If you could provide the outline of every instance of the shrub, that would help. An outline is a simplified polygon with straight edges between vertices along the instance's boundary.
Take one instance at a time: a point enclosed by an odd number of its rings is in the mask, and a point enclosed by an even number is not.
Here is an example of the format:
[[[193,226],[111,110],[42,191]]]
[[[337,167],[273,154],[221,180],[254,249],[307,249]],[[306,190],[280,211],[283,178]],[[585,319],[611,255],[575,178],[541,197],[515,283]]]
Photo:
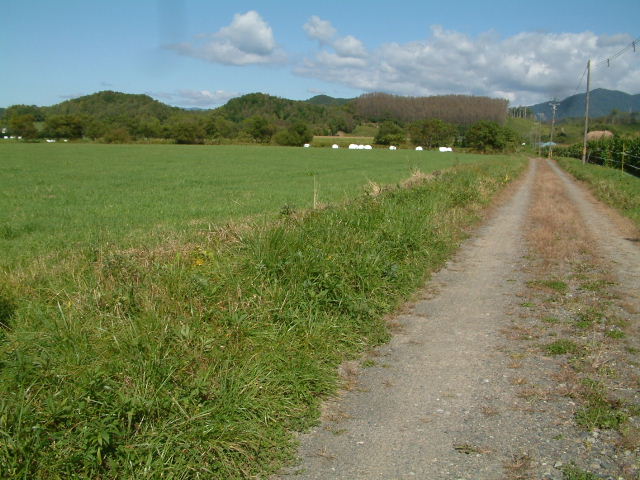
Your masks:
[[[404,130],[399,125],[392,121],[386,121],[381,124],[379,129],[374,138],[374,143],[382,145],[396,145],[404,143],[406,136]]]
[[[286,129],[281,130],[274,136],[274,140],[278,145],[289,146],[301,146],[306,143],[310,142],[313,136],[310,130],[306,124],[299,122]]]
[[[454,143],[457,133],[457,128],[453,125],[438,119],[428,119],[421,121],[412,123],[409,127],[409,133],[411,141],[414,145],[423,145],[429,148],[440,146],[450,146]]]
[[[495,122],[487,121],[480,121],[471,126],[465,137],[465,144],[469,147],[477,151],[484,152],[502,152],[513,149],[517,141],[517,133],[507,127],[503,127]]]

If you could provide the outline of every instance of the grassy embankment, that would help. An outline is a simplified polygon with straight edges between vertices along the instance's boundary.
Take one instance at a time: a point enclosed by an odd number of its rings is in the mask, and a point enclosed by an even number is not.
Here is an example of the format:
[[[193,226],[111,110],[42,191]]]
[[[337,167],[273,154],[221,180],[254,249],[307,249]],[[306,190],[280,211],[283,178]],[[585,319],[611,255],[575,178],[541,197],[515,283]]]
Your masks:
[[[558,162],[561,166],[579,180],[587,182],[596,196],[602,201],[617,209],[632,220],[640,229],[640,179],[616,169],[590,164],[583,165],[578,159],[559,158]]]
[[[523,161],[487,157],[409,189],[391,189],[376,195],[363,195],[333,207],[304,214],[286,213],[278,221],[256,224],[252,229],[227,227],[197,238],[187,247],[175,244],[152,248],[117,248],[112,244],[77,250],[67,262],[41,265],[41,270],[7,269],[0,300],[0,446],[0,478],[245,478],[272,470],[295,451],[290,431],[307,427],[317,418],[320,399],[337,388],[336,365],[388,337],[383,315],[391,311],[423,281],[428,272],[439,266],[464,235],[463,229],[477,218],[480,208],[523,167]],[[140,188],[160,176],[147,162],[136,178]],[[121,214],[127,215],[140,200],[133,192]],[[179,204],[188,188],[168,195]],[[88,202],[68,192],[69,202]],[[204,166],[195,177],[206,178]],[[181,174],[166,183],[185,180]],[[191,170],[179,166],[188,179]],[[40,195],[31,191],[34,201],[40,202]],[[138,231],[130,227],[119,236]]]

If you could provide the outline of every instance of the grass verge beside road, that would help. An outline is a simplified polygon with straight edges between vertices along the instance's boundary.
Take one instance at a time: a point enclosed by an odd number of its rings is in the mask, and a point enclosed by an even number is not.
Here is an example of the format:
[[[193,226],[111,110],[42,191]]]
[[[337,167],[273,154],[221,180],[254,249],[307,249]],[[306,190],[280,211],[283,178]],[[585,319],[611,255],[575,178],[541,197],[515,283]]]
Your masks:
[[[523,170],[524,160],[501,158],[453,169],[410,188],[390,188],[360,197],[341,205],[304,213],[286,210],[278,221],[265,227],[219,229],[197,244],[161,248],[116,250],[106,245],[78,256],[63,267],[27,279],[14,274],[0,288],[0,478],[205,478],[236,479],[268,474],[293,455],[295,444],[291,431],[307,428],[317,419],[321,399],[336,390],[339,382],[336,369],[341,362],[389,338],[383,318],[439,267],[464,236],[464,229],[477,220],[480,211],[500,189]]]
[[[640,228],[640,179],[616,169],[590,164],[583,165],[579,159],[559,158],[558,163],[576,178],[589,184],[591,189],[600,200],[619,210],[628,217]]]

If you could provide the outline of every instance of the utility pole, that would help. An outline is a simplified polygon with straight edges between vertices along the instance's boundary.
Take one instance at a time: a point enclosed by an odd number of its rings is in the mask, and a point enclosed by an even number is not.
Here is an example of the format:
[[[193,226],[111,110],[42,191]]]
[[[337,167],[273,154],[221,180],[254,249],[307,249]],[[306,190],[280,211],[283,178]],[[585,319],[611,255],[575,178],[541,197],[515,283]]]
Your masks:
[[[541,126],[542,120],[536,114],[536,118],[538,122],[537,125],[537,133],[538,157],[541,157]]]
[[[592,60],[588,60],[587,67],[587,82],[585,104],[585,116],[584,135],[583,140],[582,163],[584,164],[586,163],[587,141],[588,130],[589,116],[589,109],[590,87],[591,61]]]
[[[552,121],[550,134],[548,158],[552,158],[553,143],[554,125],[555,125],[556,111],[559,104],[559,103],[554,102],[549,104],[552,106],[553,112]]]

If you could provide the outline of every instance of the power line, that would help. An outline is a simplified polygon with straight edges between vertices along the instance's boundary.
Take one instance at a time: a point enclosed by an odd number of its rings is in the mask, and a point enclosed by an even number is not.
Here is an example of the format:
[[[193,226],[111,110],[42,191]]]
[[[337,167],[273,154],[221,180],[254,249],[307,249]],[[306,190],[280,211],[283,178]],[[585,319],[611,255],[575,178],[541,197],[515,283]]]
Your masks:
[[[582,83],[584,79],[588,69],[586,66],[579,81],[574,94],[578,93],[582,85]]]
[[[603,59],[592,64],[592,69],[598,68],[604,66],[610,67],[612,61],[618,58],[631,49],[635,52],[640,48],[640,36],[618,51],[612,55]]]

